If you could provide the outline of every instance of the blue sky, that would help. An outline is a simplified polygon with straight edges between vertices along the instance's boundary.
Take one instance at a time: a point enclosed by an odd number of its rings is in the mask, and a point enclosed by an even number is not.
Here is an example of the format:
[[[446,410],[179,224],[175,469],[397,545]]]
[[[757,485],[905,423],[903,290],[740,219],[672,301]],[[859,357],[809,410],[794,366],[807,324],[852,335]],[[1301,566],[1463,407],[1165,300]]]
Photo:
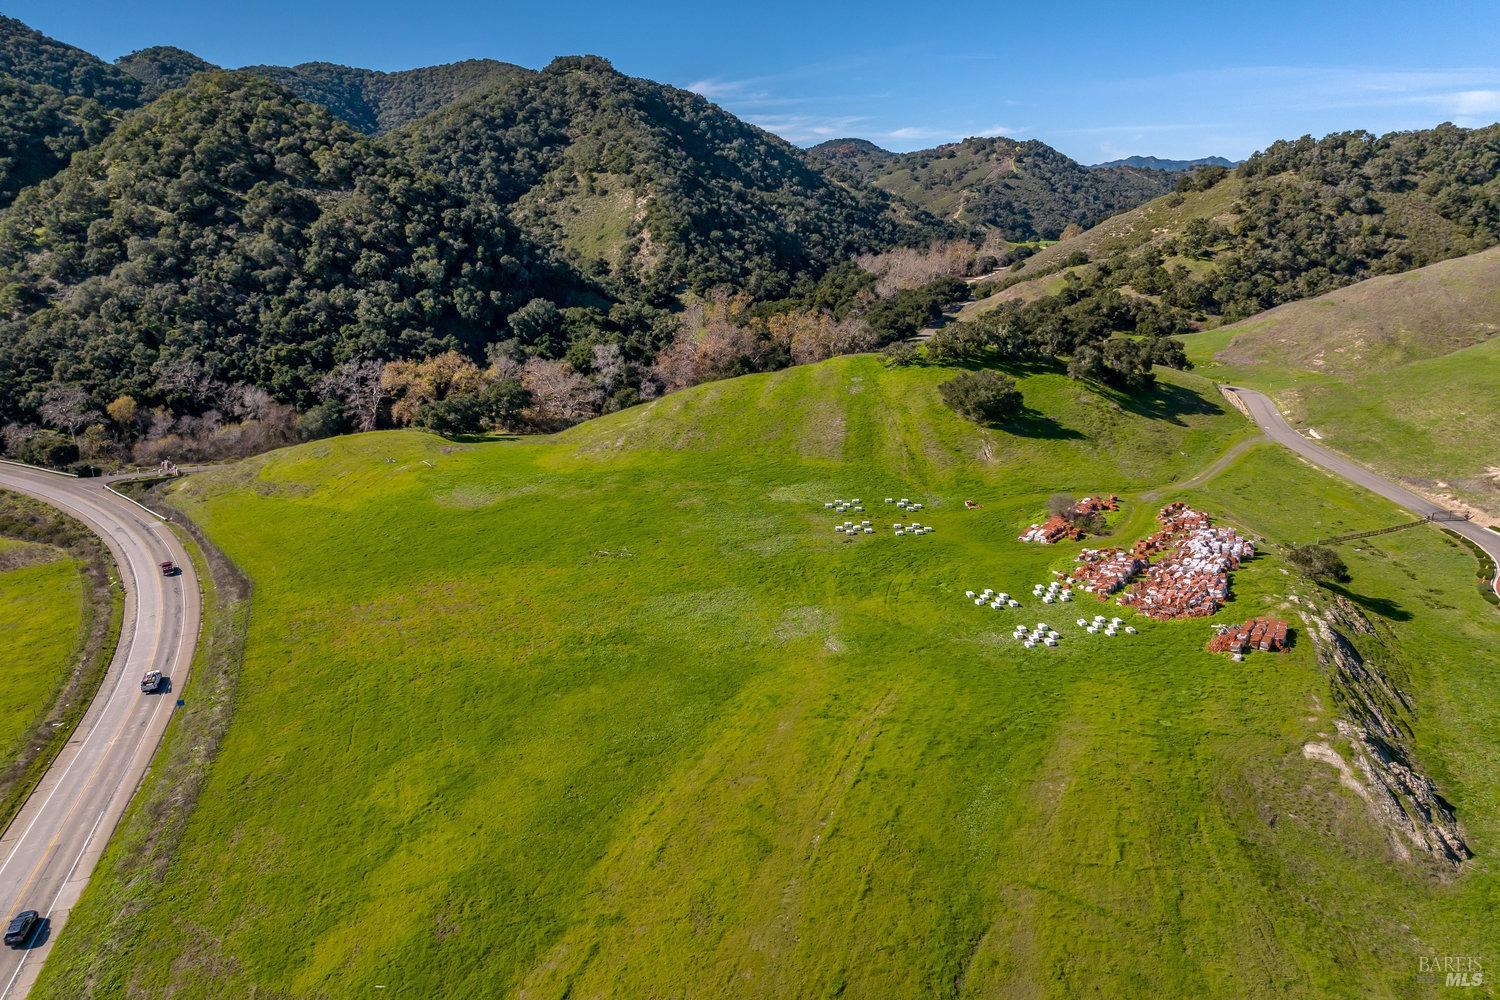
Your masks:
[[[484,56],[538,68],[557,54],[602,54],[623,71],[697,90],[732,112],[803,145],[838,136],[862,136],[894,150],[915,149],[984,133],[1039,138],[1086,163],[1140,152],[1173,158],[1215,154],[1238,158],[1278,138],[1359,127],[1379,132],[1451,121],[1472,126],[1500,120],[1500,2],[1364,3],[1285,2],[1029,3],[866,3],[862,4],[661,2],[415,3],[386,0],[128,0],[0,0],[0,11],[108,59],[153,44],[174,44],[224,66],[328,60],[383,70]]]

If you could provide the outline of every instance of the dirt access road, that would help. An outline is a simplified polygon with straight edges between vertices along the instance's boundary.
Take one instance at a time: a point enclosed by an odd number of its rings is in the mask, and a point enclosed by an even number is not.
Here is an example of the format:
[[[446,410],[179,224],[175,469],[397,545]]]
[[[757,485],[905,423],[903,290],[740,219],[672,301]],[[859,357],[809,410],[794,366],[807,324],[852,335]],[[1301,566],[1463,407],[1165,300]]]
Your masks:
[[[0,1000],[25,997],[114,829],[146,771],[188,675],[199,632],[201,611],[199,583],[185,549],[169,528],[136,505],[107,491],[99,479],[81,479],[0,463],[0,487],[40,499],[80,520],[107,542],[119,567],[125,592],[124,616],[119,643],[101,687],[74,734],[0,840],[0,921],[31,908],[46,918],[24,947],[0,950]],[[148,695],[140,691],[140,678],[149,669],[160,669],[171,682],[170,690]],[[170,559],[181,568],[177,576],[163,577],[158,563]]]

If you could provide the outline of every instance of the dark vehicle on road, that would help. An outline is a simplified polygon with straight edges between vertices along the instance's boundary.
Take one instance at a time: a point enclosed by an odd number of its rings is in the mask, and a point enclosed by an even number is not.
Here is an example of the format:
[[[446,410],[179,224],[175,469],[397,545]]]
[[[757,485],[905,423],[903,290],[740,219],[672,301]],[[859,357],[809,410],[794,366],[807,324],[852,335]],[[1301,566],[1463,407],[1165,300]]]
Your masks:
[[[141,691],[144,693],[156,693],[161,690],[165,679],[161,671],[157,670],[151,670],[144,675],[141,682]]]
[[[40,918],[40,914],[34,910],[27,910],[18,914],[11,920],[6,929],[4,940],[5,946],[16,947],[24,945],[30,937]]]
[[[177,568],[171,560],[161,561],[159,565],[163,576],[169,577],[177,574]]]

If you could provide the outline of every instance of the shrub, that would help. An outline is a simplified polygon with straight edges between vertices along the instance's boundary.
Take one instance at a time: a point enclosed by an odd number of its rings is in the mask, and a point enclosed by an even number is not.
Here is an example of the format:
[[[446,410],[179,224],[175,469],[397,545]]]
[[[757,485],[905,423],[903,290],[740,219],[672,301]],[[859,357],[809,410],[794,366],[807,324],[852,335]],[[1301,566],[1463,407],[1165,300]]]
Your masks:
[[[1020,414],[1024,401],[1013,379],[1002,374],[987,370],[961,374],[939,385],[938,391],[945,404],[961,415],[978,423],[996,423],[1010,419]]]
[[[17,450],[17,457],[20,461],[35,465],[60,469],[66,467],[79,460],[79,451],[76,445],[66,436],[57,431],[44,429],[37,431],[26,438]]]
[[[1290,547],[1285,554],[1290,565],[1305,576],[1319,583],[1346,582],[1351,579],[1347,566],[1340,556],[1330,547],[1319,545]]]
[[[915,364],[918,359],[918,349],[913,345],[906,342],[897,342],[886,345],[879,353],[888,366],[903,367]]]

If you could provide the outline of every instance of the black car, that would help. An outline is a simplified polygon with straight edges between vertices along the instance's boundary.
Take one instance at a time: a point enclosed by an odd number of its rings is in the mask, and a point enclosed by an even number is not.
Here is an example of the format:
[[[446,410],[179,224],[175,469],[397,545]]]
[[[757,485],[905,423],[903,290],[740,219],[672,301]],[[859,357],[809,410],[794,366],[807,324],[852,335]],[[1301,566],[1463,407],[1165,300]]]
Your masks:
[[[22,946],[27,942],[40,918],[38,911],[32,910],[26,910],[16,915],[8,924],[4,937],[5,946],[17,947]]]

